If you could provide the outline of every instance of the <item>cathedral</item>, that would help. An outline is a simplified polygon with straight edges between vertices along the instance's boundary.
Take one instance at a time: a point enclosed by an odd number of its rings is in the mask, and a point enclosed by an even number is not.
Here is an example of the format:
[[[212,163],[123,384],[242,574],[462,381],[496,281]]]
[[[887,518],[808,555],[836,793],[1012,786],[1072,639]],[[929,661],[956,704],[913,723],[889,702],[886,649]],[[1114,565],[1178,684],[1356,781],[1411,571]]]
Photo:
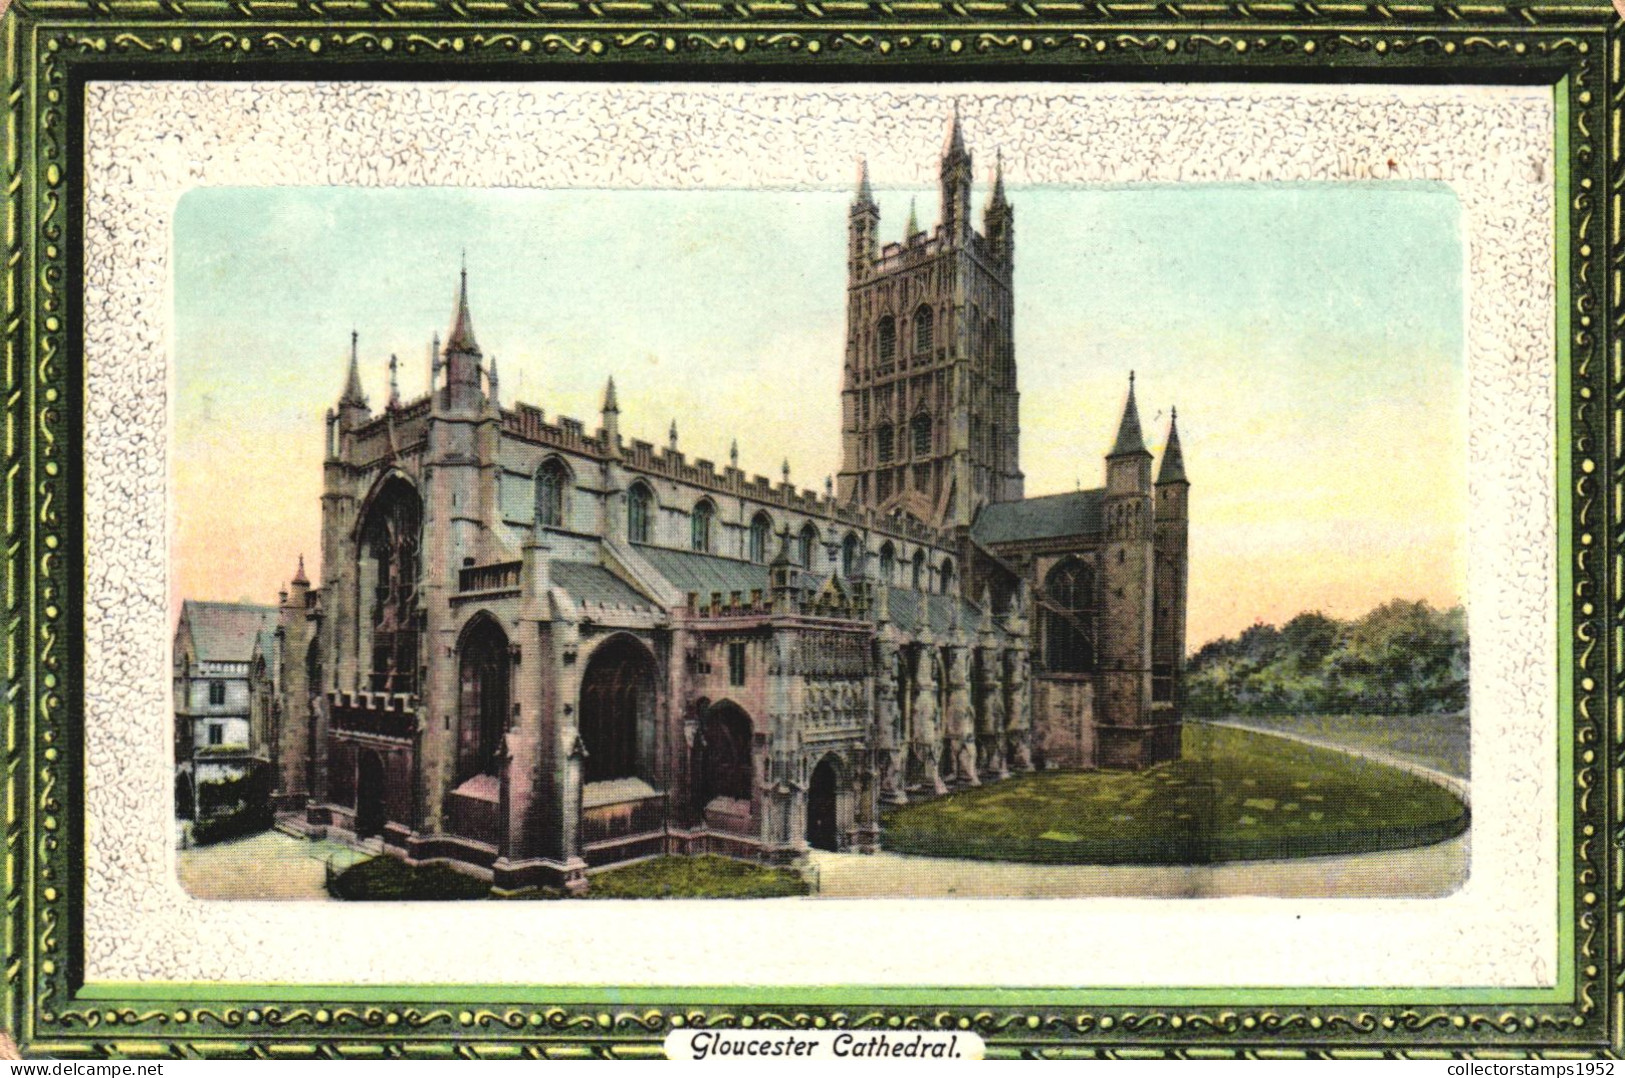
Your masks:
[[[477,341],[465,268],[448,337],[434,345],[428,395],[403,402],[394,379],[381,411],[368,405],[352,335],[347,380],[325,423],[320,586],[296,572],[260,644],[275,660],[249,665],[254,715],[283,828],[364,841],[411,862],[449,861],[507,891],[542,885],[585,891],[591,869],[657,854],[707,853],[783,863],[811,848],[872,851],[884,844],[883,808],[1044,768],[1140,768],[1179,756],[1185,643],[1188,485],[1173,424],[1154,480],[1131,380],[1101,488],[1027,499],[1020,463],[1020,409],[1013,332],[1014,211],[996,168],[978,232],[971,214],[972,161],[955,116],[940,159],[941,221],[885,244],[866,170],[850,206],[840,474],[821,491],[808,490],[714,462],[623,434],[613,379],[595,425],[499,398],[498,372]]]

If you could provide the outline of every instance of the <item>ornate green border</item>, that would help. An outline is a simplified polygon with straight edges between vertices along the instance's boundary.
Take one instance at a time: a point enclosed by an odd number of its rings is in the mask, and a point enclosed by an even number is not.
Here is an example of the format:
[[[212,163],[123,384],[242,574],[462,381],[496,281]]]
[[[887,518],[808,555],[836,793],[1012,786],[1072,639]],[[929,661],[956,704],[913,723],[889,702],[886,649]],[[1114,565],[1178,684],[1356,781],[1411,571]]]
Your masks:
[[[0,667],[5,840],[1,1022],[32,1055],[153,1057],[513,1057],[658,1054],[661,1037],[677,1027],[976,1029],[1001,1054],[1212,1056],[1456,1054],[1472,1050],[1551,1055],[1612,1053],[1625,1043],[1625,907],[1621,906],[1625,707],[1617,691],[1625,652],[1625,457],[1625,69],[1620,22],[1604,0],[1462,3],[1235,0],[391,0],[17,0],[5,19],[4,302],[4,663]],[[1266,79],[1549,84],[1558,100],[1559,460],[1563,580],[1558,597],[1566,797],[1560,811],[1562,982],[1557,991],[1166,991],[803,988],[697,989],[85,985],[80,971],[82,718],[80,233],[83,81],[98,77],[452,78],[983,79],[1015,71],[1027,79]]]

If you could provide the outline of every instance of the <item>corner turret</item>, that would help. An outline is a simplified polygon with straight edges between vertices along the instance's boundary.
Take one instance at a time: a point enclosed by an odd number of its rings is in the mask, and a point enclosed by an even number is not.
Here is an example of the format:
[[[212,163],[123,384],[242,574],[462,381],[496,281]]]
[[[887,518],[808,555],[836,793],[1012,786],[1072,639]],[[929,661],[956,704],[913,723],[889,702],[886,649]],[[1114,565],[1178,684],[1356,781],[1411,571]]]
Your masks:
[[[954,107],[940,165],[941,220],[944,239],[950,246],[965,246],[971,231],[970,205],[972,180],[972,157],[965,147],[957,101]]]
[[[849,213],[849,242],[848,246],[849,282],[854,282],[868,275],[879,254],[878,230],[881,212],[873,197],[866,161],[860,159],[858,185]]]

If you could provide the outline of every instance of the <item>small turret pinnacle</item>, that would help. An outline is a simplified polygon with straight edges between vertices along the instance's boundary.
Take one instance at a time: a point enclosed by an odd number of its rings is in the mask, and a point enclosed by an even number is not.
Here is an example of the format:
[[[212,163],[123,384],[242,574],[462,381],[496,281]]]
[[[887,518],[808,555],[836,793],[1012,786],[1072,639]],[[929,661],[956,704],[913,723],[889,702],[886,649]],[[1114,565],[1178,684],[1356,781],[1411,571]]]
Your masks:
[[[678,428],[674,417],[670,425],[668,436],[669,447],[674,453],[678,448]]]
[[[906,242],[920,231],[917,218],[916,203],[915,199],[911,198],[909,214],[904,238]]]
[[[497,364],[497,358],[494,353],[490,358],[487,374],[488,386],[488,397],[494,406],[500,406],[499,383]]]
[[[400,404],[399,382],[398,377],[399,361],[397,356],[391,353],[389,364],[389,388],[388,407],[393,408],[398,408]]]
[[[1188,482],[1183,464],[1182,451],[1177,429],[1177,407],[1171,413],[1168,438],[1156,481],[1158,485]]]
[[[474,335],[468,300],[468,278],[465,253],[464,262],[460,272],[460,283],[457,307],[454,316],[454,323],[445,345],[446,351],[475,355],[481,354]]]
[[[1003,183],[1002,162],[1002,149],[996,151],[996,159],[992,191],[990,199],[990,203],[994,205],[1004,204],[1006,200]]]
[[[368,403],[362,389],[359,371],[358,350],[358,332],[352,329],[348,372],[345,387],[340,399],[340,405],[353,405],[365,408]]]
[[[619,409],[613,376],[609,376],[607,382],[601,411],[605,413],[618,413]]]
[[[1137,454],[1149,454],[1144,444],[1134,392],[1134,374],[1131,370],[1129,390],[1117,437],[1109,457]]]
[[[729,452],[730,466],[736,468],[738,465],[739,453],[737,439],[733,439],[731,443]]]
[[[298,558],[298,564],[296,572],[291,582],[293,585],[308,586],[309,582],[306,574],[302,552]]]

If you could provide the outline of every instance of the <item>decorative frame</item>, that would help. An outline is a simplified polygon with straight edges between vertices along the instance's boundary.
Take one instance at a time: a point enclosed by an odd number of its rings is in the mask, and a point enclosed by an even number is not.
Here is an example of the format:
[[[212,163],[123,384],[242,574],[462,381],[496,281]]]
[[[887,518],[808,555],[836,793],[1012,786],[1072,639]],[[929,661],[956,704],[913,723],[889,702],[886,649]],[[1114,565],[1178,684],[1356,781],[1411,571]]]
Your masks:
[[[995,1054],[1232,1056],[1507,1053],[1535,1055],[1613,1055],[1625,1041],[1625,916],[1619,882],[1625,826],[1625,703],[1619,698],[1625,611],[1616,576],[1625,535],[1625,365],[1625,23],[1601,0],[1459,3],[1040,0],[791,0],[16,0],[3,23],[5,57],[4,474],[4,665],[4,979],[0,1023],[28,1053],[61,1057],[484,1058],[657,1054],[668,1031],[684,1028],[975,1030]],[[1562,703],[1572,720],[1559,777],[1571,857],[1560,866],[1568,982],[1559,1001],[1488,997],[1444,1003],[1409,990],[1347,991],[1347,1001],[1294,1005],[1283,990],[1169,990],[1160,1001],[1082,1002],[1035,990],[695,989],[169,985],[112,990],[85,983],[80,936],[83,905],[83,560],[81,235],[83,86],[91,78],[571,77],[576,78],[975,78],[1014,70],[1026,77],[1512,83],[1550,85],[1557,99],[1560,554],[1569,586],[1557,601],[1563,637]]]

